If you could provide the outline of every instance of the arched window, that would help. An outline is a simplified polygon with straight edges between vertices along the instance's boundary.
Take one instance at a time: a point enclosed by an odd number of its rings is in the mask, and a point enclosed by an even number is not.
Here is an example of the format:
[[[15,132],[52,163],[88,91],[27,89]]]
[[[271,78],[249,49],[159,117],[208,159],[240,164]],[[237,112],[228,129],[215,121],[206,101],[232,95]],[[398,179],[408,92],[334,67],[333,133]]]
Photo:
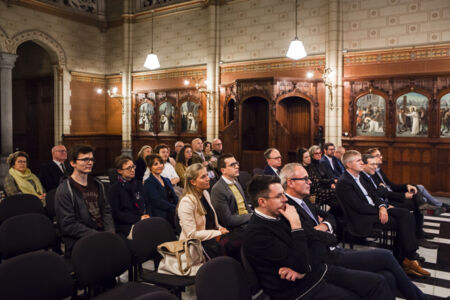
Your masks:
[[[410,92],[400,96],[396,100],[396,118],[397,122],[396,131],[396,136],[407,137],[421,137],[428,136],[428,121],[429,111],[428,113],[429,102],[427,97],[421,94],[414,92]]]
[[[440,118],[441,122],[440,131],[440,135],[441,137],[450,138],[450,93],[448,93],[441,97],[440,102]]]
[[[199,104],[189,101],[185,101],[181,106],[181,130],[182,132],[186,132],[197,133],[198,131],[199,106]]]
[[[382,96],[375,94],[370,93],[363,96],[356,100],[356,116],[355,120],[356,124],[356,136],[385,136],[386,128],[385,124],[386,116],[386,101]]]

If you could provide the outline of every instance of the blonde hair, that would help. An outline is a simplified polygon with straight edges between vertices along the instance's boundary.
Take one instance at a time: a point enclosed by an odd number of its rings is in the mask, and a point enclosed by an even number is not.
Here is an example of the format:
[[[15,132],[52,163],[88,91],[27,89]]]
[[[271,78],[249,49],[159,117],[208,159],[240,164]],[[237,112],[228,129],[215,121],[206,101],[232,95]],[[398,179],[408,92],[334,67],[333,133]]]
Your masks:
[[[143,146],[142,147],[138,153],[137,157],[140,158],[141,158],[145,160],[145,158],[143,156],[145,150],[149,148],[150,148],[152,154],[152,147],[148,145],[145,145]]]
[[[184,189],[181,198],[186,197],[184,196],[194,197],[197,204],[197,209],[198,213],[202,216],[206,215],[206,211],[204,207],[201,202],[201,198],[202,196],[197,190],[194,185],[192,185],[191,181],[197,179],[201,170],[206,169],[201,163],[197,163],[190,165],[186,170],[185,174]],[[180,202],[179,200],[178,204],[178,206]]]

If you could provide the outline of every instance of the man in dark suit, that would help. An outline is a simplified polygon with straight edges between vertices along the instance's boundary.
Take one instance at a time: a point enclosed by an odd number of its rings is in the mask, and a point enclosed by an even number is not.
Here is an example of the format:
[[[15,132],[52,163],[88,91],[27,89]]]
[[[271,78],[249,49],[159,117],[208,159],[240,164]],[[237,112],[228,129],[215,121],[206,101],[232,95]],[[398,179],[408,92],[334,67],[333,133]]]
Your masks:
[[[309,256],[310,260],[319,262],[323,262],[336,265],[350,269],[365,271],[362,275],[364,276],[366,272],[375,272],[384,276],[390,287],[393,294],[399,289],[407,299],[424,299],[423,293],[412,283],[403,270],[390,251],[383,249],[376,249],[353,251],[355,250],[343,249],[334,247],[337,243],[336,239],[333,233],[335,226],[334,216],[329,213],[317,208],[306,198],[309,195],[311,182],[304,167],[297,163],[291,163],[284,166],[281,172],[281,183],[285,189],[285,193],[289,204],[295,207],[299,215],[308,242]]]
[[[67,159],[67,148],[63,145],[57,145],[52,148],[51,152],[52,156],[52,161],[45,164],[40,168],[39,173],[39,178],[44,188],[47,192],[51,190],[56,189],[61,181],[71,174],[67,171],[68,167],[64,164]]]
[[[200,163],[204,165],[206,167],[208,164],[209,163],[205,161],[205,157],[203,153],[203,143],[201,139],[200,138],[196,138],[192,140],[191,145],[193,150],[193,154],[191,159],[191,163],[193,164],[196,163]]]
[[[219,157],[218,166],[220,168],[222,175],[218,181],[213,187],[211,191],[211,201],[218,217],[219,223],[229,229],[232,228],[242,228],[247,224],[250,219],[252,211],[247,201],[243,190],[237,179],[239,175],[239,164],[232,154],[224,154]]]
[[[338,178],[342,175],[344,171],[344,167],[334,155],[336,149],[333,143],[326,143],[324,146],[324,154],[320,160],[320,167],[321,167],[323,171],[325,171],[329,178],[337,179]]]
[[[408,210],[402,208],[388,207],[385,202],[380,199],[378,195],[360,179],[360,173],[363,169],[363,165],[361,154],[357,151],[351,150],[344,153],[343,162],[346,170],[339,180],[336,189],[336,193],[348,215],[349,221],[357,233],[364,236],[369,236],[374,228],[390,229],[396,231],[396,239],[394,243],[394,256],[401,262],[406,273],[421,277],[431,276],[429,272],[423,269],[418,261],[420,258],[416,252],[418,248],[414,230],[414,219]]]
[[[375,157],[367,153],[362,156],[362,158],[364,165],[361,174],[361,179],[367,184],[369,188],[373,188],[373,191],[387,204],[396,207],[404,208],[414,213],[416,229],[416,236],[418,245],[424,247],[424,248],[437,249],[439,245],[427,241],[424,237],[426,233],[423,230],[423,217],[418,204],[413,198],[414,194],[408,191],[396,192],[389,190],[381,183],[377,181],[376,172],[378,165],[376,157]]]
[[[264,156],[266,160],[267,164],[263,170],[263,174],[268,175],[276,176],[279,177],[279,173],[282,165],[282,157],[280,153],[277,149],[273,148],[269,148],[264,152]]]

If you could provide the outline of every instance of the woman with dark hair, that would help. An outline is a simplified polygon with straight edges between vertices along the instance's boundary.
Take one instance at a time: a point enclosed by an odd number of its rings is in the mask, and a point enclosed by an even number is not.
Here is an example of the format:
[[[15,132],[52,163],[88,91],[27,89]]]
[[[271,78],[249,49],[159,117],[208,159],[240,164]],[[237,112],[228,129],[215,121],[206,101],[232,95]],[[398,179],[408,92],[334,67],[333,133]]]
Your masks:
[[[326,174],[320,167],[319,163],[321,156],[321,150],[319,146],[314,145],[308,149],[302,148],[298,149],[297,154],[298,159],[299,163],[303,165],[307,171],[310,178],[312,182],[311,187],[310,194],[315,196],[317,198],[315,200],[317,205],[327,204],[333,207],[338,205],[336,198],[335,191],[335,182],[333,178],[328,178]]]
[[[213,155],[212,150],[212,146],[211,142],[207,141],[206,140],[203,144],[203,152],[205,157],[207,156],[211,156]]]
[[[144,192],[149,204],[151,207],[151,215],[155,217],[160,217],[165,218],[175,229],[175,222],[174,224],[176,206],[178,202],[178,198],[175,192],[171,182],[168,178],[161,176],[164,166],[163,159],[158,155],[152,154],[146,157],[146,163],[151,172],[150,176],[144,181]]]
[[[45,207],[46,203],[45,198],[46,195],[43,187],[39,179],[36,175],[32,173],[28,166],[29,157],[27,153],[22,151],[18,151],[9,155],[7,159],[7,163],[10,167],[8,173],[5,177],[4,182],[4,189],[7,196],[12,196],[18,194],[32,194],[38,197],[42,202]]]
[[[134,224],[143,219],[149,218],[149,213],[150,208],[144,196],[143,185],[141,181],[135,179],[135,171],[136,167],[131,158],[127,156],[118,156],[115,161],[115,165],[118,173],[118,182],[111,186],[108,197],[112,210],[116,231],[120,235],[132,239],[131,233]]]
[[[177,208],[177,213],[179,220],[181,231],[179,239],[194,238],[201,240],[204,249],[210,258],[226,254],[219,241],[221,237],[229,232],[226,228],[222,227],[218,222],[217,216],[210,200],[210,196],[208,192],[210,185],[210,179],[205,168],[199,162],[188,167],[185,175],[186,177],[184,190]]]
[[[147,167],[145,159],[148,155],[152,154],[152,147],[148,145],[144,145],[140,150],[138,153],[137,158],[135,162],[136,167],[135,174],[135,179],[142,182],[144,177],[144,175],[147,169]]]
[[[185,175],[186,170],[189,165],[191,164],[191,160],[193,153],[193,151],[191,145],[184,145],[179,152],[176,158],[176,164],[175,169],[178,176],[180,177],[179,186],[184,187]]]

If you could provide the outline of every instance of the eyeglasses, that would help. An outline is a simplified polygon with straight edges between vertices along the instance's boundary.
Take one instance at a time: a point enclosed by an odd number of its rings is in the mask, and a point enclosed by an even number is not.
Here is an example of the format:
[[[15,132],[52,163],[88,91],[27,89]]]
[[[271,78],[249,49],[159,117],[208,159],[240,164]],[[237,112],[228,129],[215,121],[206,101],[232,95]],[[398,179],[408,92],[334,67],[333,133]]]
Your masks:
[[[295,181],[299,181],[299,180],[307,182],[310,181],[310,177],[308,176],[306,176],[302,178],[289,178],[289,180]]]
[[[237,161],[232,163],[228,166],[233,167],[239,167],[239,162]]]
[[[135,169],[136,169],[136,165],[132,165],[132,166],[125,168],[121,169],[124,170],[131,171]]]
[[[214,143],[216,144],[212,144],[215,146],[222,145],[222,143]]]
[[[320,152],[314,152],[313,154],[315,155],[322,154],[321,150]]]
[[[378,155],[374,155],[374,157],[384,157],[380,154],[376,154]]]
[[[82,161],[85,163],[91,162],[94,163],[96,162],[96,159],[94,158],[86,158],[78,159],[78,158],[75,160]]]
[[[25,160],[16,160],[16,163],[22,164],[26,164],[28,162]]]
[[[328,148],[328,151],[335,151],[337,149],[333,148]]]
[[[278,156],[278,157],[269,158],[269,159],[280,160],[282,159],[282,156]]]
[[[282,199],[286,198],[286,197],[284,193],[280,193],[280,194],[271,197],[267,195],[268,196],[261,196],[262,198],[269,199]]]

